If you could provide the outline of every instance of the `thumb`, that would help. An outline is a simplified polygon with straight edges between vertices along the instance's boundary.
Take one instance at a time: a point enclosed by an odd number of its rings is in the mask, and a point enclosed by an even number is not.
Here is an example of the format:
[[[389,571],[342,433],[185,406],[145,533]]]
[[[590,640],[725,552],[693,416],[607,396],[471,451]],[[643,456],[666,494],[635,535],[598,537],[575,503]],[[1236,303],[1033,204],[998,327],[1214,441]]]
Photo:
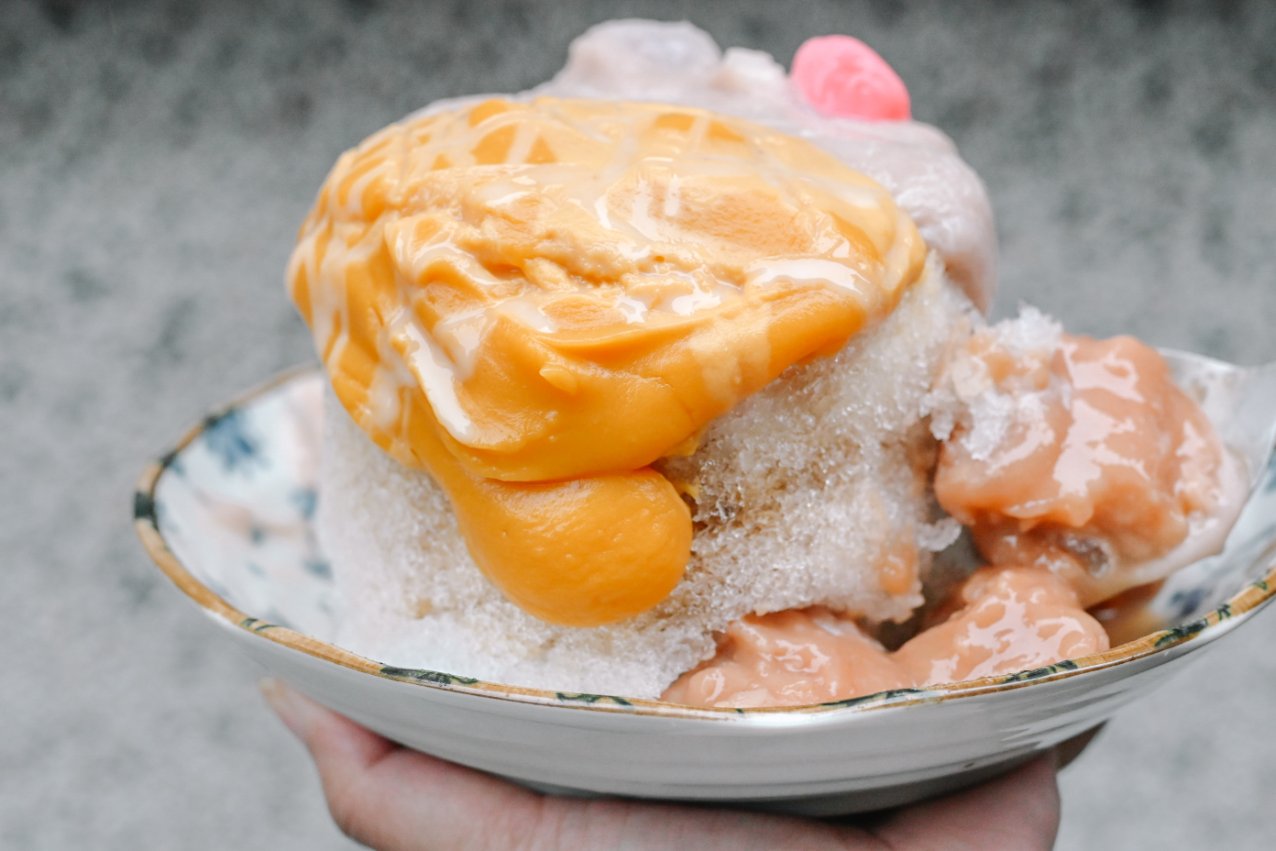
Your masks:
[[[402,747],[366,729],[279,682],[268,679],[260,685],[264,696],[283,722],[307,747],[318,771],[329,810],[337,826],[349,837],[378,849],[514,848],[536,828],[540,815],[540,796],[492,777]],[[478,836],[486,841],[476,844]]]

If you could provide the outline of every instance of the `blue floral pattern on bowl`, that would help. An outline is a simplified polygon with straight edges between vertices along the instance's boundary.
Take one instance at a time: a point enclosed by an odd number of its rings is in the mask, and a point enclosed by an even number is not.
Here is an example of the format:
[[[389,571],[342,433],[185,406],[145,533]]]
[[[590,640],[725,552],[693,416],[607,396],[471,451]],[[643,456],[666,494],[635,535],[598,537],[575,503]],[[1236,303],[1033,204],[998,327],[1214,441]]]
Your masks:
[[[322,415],[322,378],[312,373],[283,382],[248,405],[232,407],[206,418],[198,436],[168,460],[166,471],[155,489],[156,522],[173,550],[198,580],[224,599],[263,622],[283,626],[325,641],[334,634],[336,609],[331,570],[316,542],[312,522],[317,502],[318,453]]]

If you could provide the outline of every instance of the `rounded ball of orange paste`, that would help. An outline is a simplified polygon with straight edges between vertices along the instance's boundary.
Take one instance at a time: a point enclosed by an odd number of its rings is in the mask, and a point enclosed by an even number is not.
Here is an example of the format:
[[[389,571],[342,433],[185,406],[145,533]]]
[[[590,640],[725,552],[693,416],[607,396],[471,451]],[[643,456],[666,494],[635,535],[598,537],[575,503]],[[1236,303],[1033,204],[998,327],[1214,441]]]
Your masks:
[[[688,508],[665,477],[648,469],[625,474],[601,476],[553,483],[510,483],[480,479],[474,491],[454,501],[454,508],[476,564],[509,599],[528,612],[547,621],[570,626],[597,626],[640,614],[663,600],[680,580],[689,556],[692,532]]]

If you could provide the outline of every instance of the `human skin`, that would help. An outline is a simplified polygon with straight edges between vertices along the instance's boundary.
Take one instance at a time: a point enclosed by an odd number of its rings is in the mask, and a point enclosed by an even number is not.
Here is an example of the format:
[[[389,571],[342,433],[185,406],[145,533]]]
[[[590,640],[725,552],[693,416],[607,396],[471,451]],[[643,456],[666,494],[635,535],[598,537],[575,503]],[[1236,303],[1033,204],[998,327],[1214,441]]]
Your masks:
[[[304,743],[316,765],[328,806],[336,825],[350,837],[373,848],[483,851],[487,849],[668,849],[851,849],[1044,849],[1052,847],[1061,815],[1055,770],[1086,743],[1081,740],[1067,752],[1051,753],[986,785],[875,816],[843,821],[826,821],[684,805],[643,803],[610,799],[574,799],[542,795],[497,778],[407,749],[363,728],[276,681],[265,682],[262,693],[286,726]]]

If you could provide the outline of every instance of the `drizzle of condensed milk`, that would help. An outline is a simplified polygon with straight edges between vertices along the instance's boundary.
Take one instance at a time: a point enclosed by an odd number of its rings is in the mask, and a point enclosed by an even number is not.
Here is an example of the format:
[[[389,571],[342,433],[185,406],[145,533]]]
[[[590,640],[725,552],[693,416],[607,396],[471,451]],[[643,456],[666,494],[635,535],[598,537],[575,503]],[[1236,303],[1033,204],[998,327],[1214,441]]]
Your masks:
[[[657,604],[679,580],[690,553],[690,513],[675,488],[648,465],[689,445],[707,424],[797,362],[836,352],[858,331],[886,316],[921,272],[926,249],[913,223],[882,187],[807,142],[748,122],[689,107],[540,98],[523,103],[496,99],[406,120],[376,134],[337,162],[302,230],[288,273],[291,294],[310,326],[339,400],[370,438],[402,463],[427,470],[448,494],[475,563],[508,597],[534,615],[555,623],[590,626],[630,617]]]

